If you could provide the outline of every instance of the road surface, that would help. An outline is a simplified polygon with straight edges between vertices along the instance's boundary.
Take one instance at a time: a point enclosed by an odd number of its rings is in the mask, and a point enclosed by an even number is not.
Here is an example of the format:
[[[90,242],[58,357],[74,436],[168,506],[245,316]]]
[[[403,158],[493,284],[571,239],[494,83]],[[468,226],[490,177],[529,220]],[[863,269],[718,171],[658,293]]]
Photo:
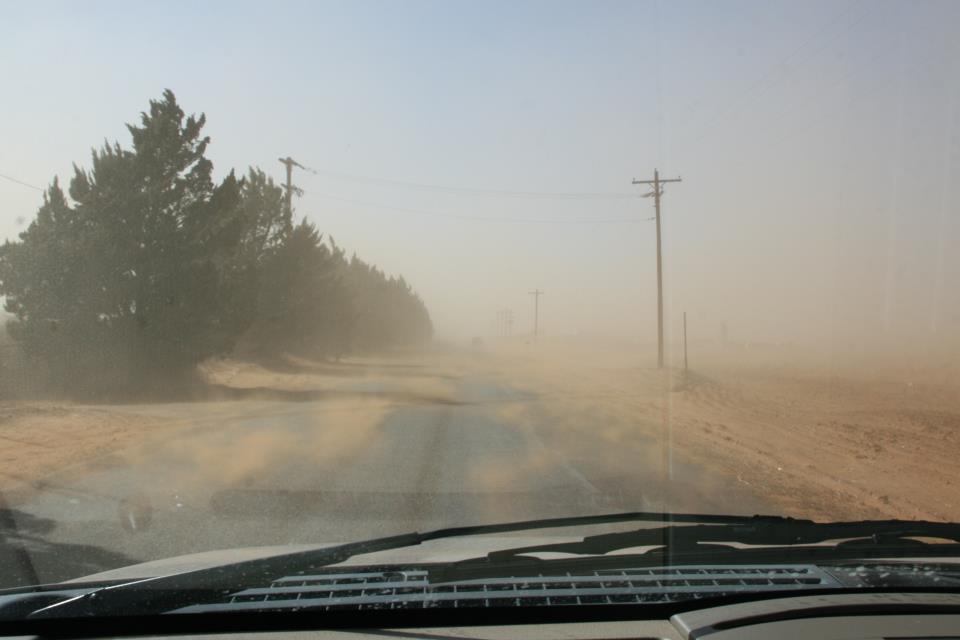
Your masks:
[[[345,541],[445,526],[628,510],[656,510],[666,501],[673,510],[738,513],[775,512],[735,482],[672,460],[665,494],[662,447],[655,442],[636,440],[609,447],[583,433],[555,433],[549,425],[518,425],[505,420],[496,407],[527,398],[493,380],[477,377],[458,380],[455,402],[386,404],[355,399],[333,405],[327,400],[296,402],[238,401],[213,405],[190,403],[138,407],[141,412],[189,419],[192,424],[169,439],[103,458],[82,474],[50,478],[46,489],[5,510],[5,542],[0,560],[2,586],[72,578],[127,564],[207,550],[246,546]],[[25,566],[18,548],[26,548],[32,566]]]

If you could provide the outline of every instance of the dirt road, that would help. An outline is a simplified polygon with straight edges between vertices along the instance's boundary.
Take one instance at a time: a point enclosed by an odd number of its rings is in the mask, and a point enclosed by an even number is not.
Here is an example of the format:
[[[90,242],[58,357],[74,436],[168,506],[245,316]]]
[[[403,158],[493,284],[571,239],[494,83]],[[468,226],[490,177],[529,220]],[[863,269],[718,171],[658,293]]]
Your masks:
[[[809,370],[747,366],[707,366],[687,375],[637,366],[638,357],[629,349],[544,342],[501,345],[481,352],[438,352],[329,364],[292,360],[268,366],[228,361],[207,364],[206,374],[219,400],[119,406],[7,405],[0,424],[0,453],[3,457],[5,551],[26,547],[38,576],[56,580],[143,560],[223,547],[340,541],[438,526],[620,510],[660,510],[739,513],[779,513],[825,520],[891,517],[960,520],[953,475],[960,452],[957,389],[922,378],[837,376]],[[13,576],[14,555],[0,560]]]
[[[0,574],[7,584],[55,580],[86,575],[102,569],[205,550],[253,546],[340,542],[438,527],[632,510],[662,510],[668,494],[672,508],[723,513],[769,512],[773,508],[744,487],[724,487],[723,478],[695,466],[678,464],[673,471],[676,485],[666,490],[656,442],[639,437],[599,457],[570,454],[571,449],[590,453],[594,438],[584,433],[555,434],[551,425],[525,425],[504,417],[503,407],[539,402],[536,397],[507,385],[483,358],[458,375],[447,369],[400,368],[338,378],[338,395],[302,396],[297,401],[270,399],[263,377],[272,377],[275,388],[285,375],[296,376],[285,382],[306,392],[307,372],[284,374],[245,367],[231,375],[235,384],[260,396],[218,403],[174,403],[126,407],[153,421],[186,424],[145,445],[127,447],[44,478],[43,488],[7,508],[6,549],[25,548],[30,563],[17,566],[15,554],[0,559]]]

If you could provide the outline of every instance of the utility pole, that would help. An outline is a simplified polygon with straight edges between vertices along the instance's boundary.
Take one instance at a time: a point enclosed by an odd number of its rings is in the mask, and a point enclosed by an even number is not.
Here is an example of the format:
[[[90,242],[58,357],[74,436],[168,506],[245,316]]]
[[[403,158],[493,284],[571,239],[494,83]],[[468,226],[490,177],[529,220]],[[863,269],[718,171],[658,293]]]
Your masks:
[[[285,203],[287,223],[292,226],[292,197],[295,190],[300,196],[301,190],[292,184],[292,170],[294,166],[303,169],[308,169],[288,156],[289,157],[277,159],[286,167],[286,182]]]
[[[534,303],[534,337],[538,337],[538,307],[539,297],[545,293],[537,289],[528,293],[534,296],[535,305]]]
[[[660,200],[663,193],[662,184],[682,181],[680,177],[665,179],[661,179],[658,172],[655,168],[653,180],[641,180],[633,179],[632,184],[653,185],[653,191],[642,197],[654,197],[655,208],[656,232],[657,285],[658,319],[658,368],[663,368],[664,360],[663,319],[662,265],[661,250],[661,207]]]

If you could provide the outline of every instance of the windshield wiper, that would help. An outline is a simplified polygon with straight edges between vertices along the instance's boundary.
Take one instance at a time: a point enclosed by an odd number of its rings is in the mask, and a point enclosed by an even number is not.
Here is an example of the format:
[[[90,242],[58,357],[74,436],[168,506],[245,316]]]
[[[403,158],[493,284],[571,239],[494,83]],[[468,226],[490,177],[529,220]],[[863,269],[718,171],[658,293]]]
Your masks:
[[[745,516],[694,514],[668,514],[652,512],[629,512],[586,516],[532,520],[495,524],[447,528],[422,533],[417,532],[350,543],[318,549],[278,555],[220,566],[125,582],[96,589],[86,593],[39,609],[30,614],[30,618],[53,618],[98,615],[149,615],[163,613],[186,605],[215,601],[227,593],[248,587],[252,584],[266,583],[277,577],[343,562],[354,556],[414,546],[437,539],[553,528],[573,527],[630,522],[644,522],[731,525],[757,523],[785,526],[811,522],[778,516]]]
[[[622,562],[628,559],[624,556],[604,556],[611,552],[634,548],[647,548],[629,556],[630,566],[675,564],[678,559],[693,563],[717,561],[754,562],[786,561],[799,558],[836,560],[841,558],[876,557],[909,549],[911,553],[920,556],[940,555],[947,556],[960,555],[960,524],[919,521],[892,520],[819,523],[808,520],[776,519],[758,517],[747,521],[658,527],[588,536],[578,541],[536,545],[493,551],[483,556],[453,563],[431,572],[431,578],[437,581],[455,581],[480,578],[540,569],[561,570],[601,559]],[[542,561],[537,554],[562,553],[581,557],[554,561]],[[950,541],[931,544],[917,538],[936,539]]]

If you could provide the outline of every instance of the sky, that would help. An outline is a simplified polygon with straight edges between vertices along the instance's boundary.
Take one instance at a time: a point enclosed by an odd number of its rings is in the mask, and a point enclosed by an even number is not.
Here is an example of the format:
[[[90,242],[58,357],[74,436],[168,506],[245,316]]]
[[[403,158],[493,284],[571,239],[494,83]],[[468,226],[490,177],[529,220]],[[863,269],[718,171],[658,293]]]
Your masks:
[[[349,251],[407,279],[426,301],[439,337],[453,341],[494,334],[498,309],[513,309],[517,334],[533,329],[532,289],[540,288],[540,325],[546,335],[610,335],[652,342],[656,325],[656,241],[652,202],[631,179],[650,179],[655,169],[684,181],[665,187],[662,230],[667,334],[674,339],[685,310],[693,340],[719,340],[724,325],[732,341],[941,350],[960,346],[960,70],[960,2],[883,0],[675,2],[640,0],[633,2],[169,2],[9,3],[0,26],[3,109],[0,136],[0,236],[14,240],[34,216],[43,194],[8,177],[39,188],[89,162],[91,148],[109,140],[129,145],[128,124],[168,87],[188,113],[205,113],[216,175],[255,165],[282,179],[278,157],[288,155],[314,171],[296,171],[294,182],[305,191],[295,208]]]

